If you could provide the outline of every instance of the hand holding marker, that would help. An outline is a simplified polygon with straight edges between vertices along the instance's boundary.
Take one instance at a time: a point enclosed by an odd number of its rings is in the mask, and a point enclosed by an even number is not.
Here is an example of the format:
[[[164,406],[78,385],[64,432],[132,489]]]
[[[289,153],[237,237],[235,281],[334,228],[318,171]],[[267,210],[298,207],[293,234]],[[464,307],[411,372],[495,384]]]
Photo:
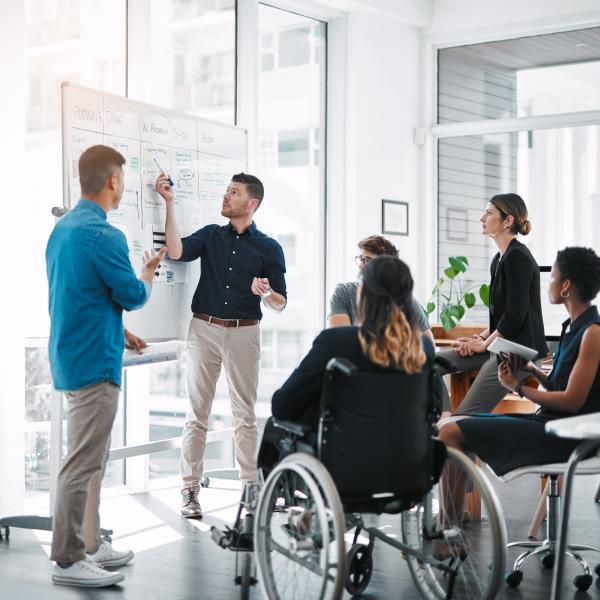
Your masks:
[[[174,187],[174,183],[171,178],[161,166],[155,157],[153,157],[153,159],[160,172],[166,175],[167,176],[167,180],[170,186]]]

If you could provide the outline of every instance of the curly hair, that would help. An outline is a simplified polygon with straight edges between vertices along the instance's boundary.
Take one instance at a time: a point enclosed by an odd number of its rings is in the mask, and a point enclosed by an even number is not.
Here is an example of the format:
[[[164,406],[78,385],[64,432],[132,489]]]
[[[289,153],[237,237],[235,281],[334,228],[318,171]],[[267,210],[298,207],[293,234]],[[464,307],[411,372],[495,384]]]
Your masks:
[[[557,253],[556,264],[560,273],[560,278],[561,282],[569,279],[581,301],[586,302],[592,301],[596,296],[600,290],[600,258],[591,248],[575,247],[567,247]]]
[[[419,373],[426,360],[422,342],[422,337],[417,325],[412,302],[413,280],[408,266],[398,258],[384,255],[376,258],[367,264],[363,276],[363,286],[358,308],[358,312],[361,323],[359,331],[359,338],[362,349],[371,362],[381,366],[398,368],[409,374]]]

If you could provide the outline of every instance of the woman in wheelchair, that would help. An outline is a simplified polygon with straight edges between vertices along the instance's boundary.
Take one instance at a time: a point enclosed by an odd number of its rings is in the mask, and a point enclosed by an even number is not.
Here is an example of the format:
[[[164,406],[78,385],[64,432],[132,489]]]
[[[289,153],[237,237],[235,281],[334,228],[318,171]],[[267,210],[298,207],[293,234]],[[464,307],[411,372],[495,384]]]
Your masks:
[[[398,258],[389,256],[380,256],[369,262],[365,269],[361,283],[358,288],[358,317],[361,325],[332,328],[322,331],[315,339],[311,349],[280,389],[275,392],[272,398],[272,414],[275,419],[296,422],[313,434],[307,434],[307,440],[314,445],[318,425],[321,397],[327,365],[332,358],[348,359],[358,370],[380,371],[401,370],[408,374],[419,373],[427,361],[433,359],[435,351],[429,339],[421,334],[412,303],[413,280],[408,266]],[[268,419],[258,455],[258,465],[265,477],[285,453],[280,443],[287,432],[273,425],[273,419]],[[442,383],[440,379],[438,384],[440,391]]]
[[[540,405],[540,409],[533,415],[481,415],[461,417],[441,425],[440,438],[449,447],[476,454],[499,475],[523,466],[567,461],[579,441],[560,438],[545,433],[545,423],[551,419],[600,411],[600,316],[592,301],[600,290],[600,259],[591,248],[568,247],[558,252],[551,274],[551,280],[548,292],[550,303],[564,305],[569,316],[563,326],[551,373],[547,376],[531,362],[526,364],[514,355],[504,357],[498,368],[499,381],[508,389]],[[520,370],[529,371],[545,389],[537,389],[519,381],[514,373]],[[459,494],[464,492],[464,486],[455,486]],[[461,500],[455,498],[454,505],[461,505]]]

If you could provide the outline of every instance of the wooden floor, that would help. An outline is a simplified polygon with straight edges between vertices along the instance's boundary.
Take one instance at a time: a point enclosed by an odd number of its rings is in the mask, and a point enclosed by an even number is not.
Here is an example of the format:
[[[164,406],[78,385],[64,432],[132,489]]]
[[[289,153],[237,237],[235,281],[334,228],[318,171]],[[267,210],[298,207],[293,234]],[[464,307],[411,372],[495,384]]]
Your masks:
[[[212,480],[210,489],[203,490],[201,500],[206,517],[201,521],[187,521],[178,515],[179,494],[177,488],[164,489],[141,495],[113,497],[103,500],[102,511],[103,524],[115,530],[113,542],[116,548],[132,548],[136,553],[134,561],[122,569],[127,578],[122,585],[100,590],[82,590],[51,585],[52,567],[48,559],[50,533],[12,529],[10,541],[0,541],[0,600],[107,599],[155,600],[230,599],[239,598],[239,589],[233,583],[235,555],[216,546],[210,537],[209,525],[229,523],[233,520],[239,497],[239,483]],[[389,599],[416,600],[420,597],[414,587],[406,565],[398,552],[378,542],[375,547],[374,574],[364,599]],[[534,476],[512,484],[496,484],[506,516],[509,540],[523,539],[536,502],[539,484]],[[599,480],[595,477],[583,477],[577,483],[571,519],[571,539],[600,547],[600,505],[593,504],[593,495]],[[545,570],[535,558],[525,568],[525,578],[517,590],[503,589],[498,597],[504,599],[545,599],[549,597],[552,572]],[[589,592],[575,594],[571,579],[579,572],[573,563],[568,565],[562,598],[600,599],[600,585],[596,579]],[[383,522],[397,528],[398,518],[385,517]],[[252,590],[251,598],[262,598],[258,587]],[[592,565],[600,561],[600,556],[587,555]],[[518,551],[510,551],[509,560],[514,560]]]

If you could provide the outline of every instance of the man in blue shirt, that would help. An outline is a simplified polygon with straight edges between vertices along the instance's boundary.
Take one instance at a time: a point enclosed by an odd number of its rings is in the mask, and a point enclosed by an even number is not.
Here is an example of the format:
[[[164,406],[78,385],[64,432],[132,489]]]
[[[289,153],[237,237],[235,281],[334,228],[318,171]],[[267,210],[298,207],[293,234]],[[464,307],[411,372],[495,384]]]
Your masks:
[[[166,250],[145,255],[143,272],[139,280],[130,263],[125,235],[107,222],[107,212],[118,207],[124,189],[123,156],[108,146],[97,145],[86,150],[79,159],[79,172],[82,197],[74,208],[57,223],[48,241],[46,252],[51,327],[49,343],[49,356],[54,388],[65,393],[68,403],[67,429],[68,437],[68,452],[58,477],[53,529],[51,559],[57,562],[53,577],[54,583],[87,587],[99,587],[116,584],[125,578],[122,573],[108,571],[102,567],[123,565],[133,558],[132,551],[118,552],[100,538],[99,515],[100,484],[107,461],[112,427],[117,411],[125,336],[121,311],[141,308],[148,300],[155,271]],[[96,525],[92,541],[85,540],[82,531],[84,516]],[[138,348],[145,344],[127,331],[127,342]]]
[[[261,298],[266,306],[280,313],[287,303],[284,254],[279,243],[258,230],[252,218],[264,198],[264,188],[259,179],[249,174],[241,173],[233,176],[223,199],[221,214],[230,219],[226,226],[209,225],[182,239],[175,220],[173,192],[164,173],[158,177],[156,187],[166,204],[166,241],[169,257],[184,261],[201,260],[201,275],[192,303],[192,317],[188,334],[188,390],[191,406],[183,431],[181,464],[182,486],[182,516],[189,518],[200,518],[202,513],[198,498],[210,412],[222,363],[226,372],[234,421],[237,460],[240,466],[240,479],[251,482],[256,479],[257,428],[254,406],[256,402],[260,353]]]

